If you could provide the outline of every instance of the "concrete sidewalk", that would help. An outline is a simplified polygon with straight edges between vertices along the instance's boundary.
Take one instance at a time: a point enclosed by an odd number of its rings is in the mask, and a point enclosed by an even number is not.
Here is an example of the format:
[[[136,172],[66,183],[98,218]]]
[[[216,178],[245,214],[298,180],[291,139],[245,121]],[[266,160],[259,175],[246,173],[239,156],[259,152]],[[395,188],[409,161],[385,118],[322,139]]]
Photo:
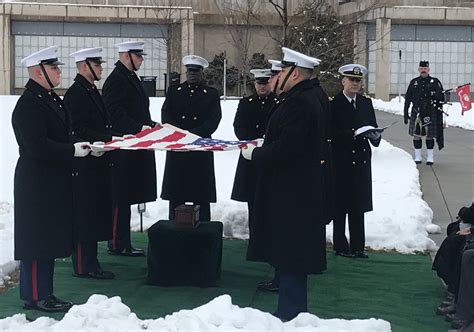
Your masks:
[[[418,166],[423,197],[433,211],[433,223],[439,225],[442,229],[442,233],[430,236],[439,246],[446,235],[446,227],[450,222],[455,220],[460,207],[470,205],[474,200],[474,131],[453,127],[449,127],[444,130],[445,146],[443,150],[439,151],[436,144],[434,156],[434,166],[425,165],[426,147],[423,140],[423,163]],[[403,117],[380,111],[376,111],[377,122],[380,127],[387,125],[395,121],[399,122],[383,133],[383,139],[413,155],[413,140],[408,134],[408,125],[403,125]]]

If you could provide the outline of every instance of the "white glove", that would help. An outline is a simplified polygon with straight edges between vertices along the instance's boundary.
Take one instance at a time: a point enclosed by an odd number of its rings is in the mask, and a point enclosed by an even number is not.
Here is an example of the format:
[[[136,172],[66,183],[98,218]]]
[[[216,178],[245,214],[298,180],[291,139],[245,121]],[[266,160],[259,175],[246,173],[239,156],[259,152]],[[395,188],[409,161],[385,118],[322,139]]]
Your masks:
[[[76,143],[74,143],[74,157],[83,157],[87,156],[90,152],[89,142],[78,142]]]
[[[259,138],[255,140],[257,144],[257,147],[261,147],[262,146],[264,142],[264,138]]]
[[[141,131],[142,131],[146,129],[151,129],[151,127],[147,125],[143,125]]]
[[[248,160],[251,160],[252,158],[253,151],[256,147],[255,145],[251,144],[247,144],[241,149],[241,153],[244,158]]]
[[[91,155],[95,157],[99,157],[103,155],[106,152],[104,151],[96,151],[92,150],[91,153]],[[97,141],[92,143],[95,145],[103,145],[106,143],[99,141]]]

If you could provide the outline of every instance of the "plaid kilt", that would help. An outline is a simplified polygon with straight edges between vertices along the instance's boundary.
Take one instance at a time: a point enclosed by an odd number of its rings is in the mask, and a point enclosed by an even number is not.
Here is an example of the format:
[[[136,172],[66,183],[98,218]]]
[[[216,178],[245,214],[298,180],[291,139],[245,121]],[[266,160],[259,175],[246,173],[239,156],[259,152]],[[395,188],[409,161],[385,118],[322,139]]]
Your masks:
[[[422,130],[420,136],[420,129],[416,130],[417,125],[421,124],[421,121],[416,121],[418,113],[412,109],[410,114],[409,131],[409,136],[416,136],[430,138],[438,138],[438,124],[439,118],[436,113],[439,111],[433,110],[430,116],[432,122],[426,126],[425,126],[423,132]]]

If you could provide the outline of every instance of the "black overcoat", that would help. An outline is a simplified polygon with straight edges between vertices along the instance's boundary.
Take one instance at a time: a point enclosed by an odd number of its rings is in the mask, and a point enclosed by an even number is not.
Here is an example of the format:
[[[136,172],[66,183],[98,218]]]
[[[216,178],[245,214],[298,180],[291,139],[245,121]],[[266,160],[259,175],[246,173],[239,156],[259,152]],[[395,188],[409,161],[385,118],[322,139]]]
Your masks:
[[[161,198],[165,200],[184,201],[199,203],[216,202],[216,189],[213,152],[167,152],[162,188]],[[205,138],[210,138],[217,128],[222,117],[218,90],[203,84],[191,87],[185,82],[177,86],[170,87],[167,92],[165,101],[162,108],[162,122],[170,124]]]
[[[74,156],[74,149],[70,127],[70,118],[61,100],[54,92],[50,93],[33,80],[29,80],[26,85],[26,89],[18,101],[12,115],[12,123],[14,132],[19,148],[19,158],[15,169],[14,182],[14,255],[16,260],[43,259],[66,257],[71,254],[72,240],[73,200],[72,179],[80,174],[72,171],[72,163]]]
[[[98,241],[111,239],[112,233],[112,220],[111,169],[112,163],[109,156],[115,151],[105,154],[100,157],[95,157],[90,154],[84,158],[75,158],[72,166],[82,174],[81,180],[73,182],[74,194],[74,223],[73,232],[74,240],[87,241]],[[112,139],[110,117],[107,113],[101,96],[96,87],[88,81],[82,75],[78,74],[75,79],[75,83],[68,89],[64,96],[64,102],[71,115],[72,129],[75,135],[91,143],[98,141],[107,142]]]
[[[361,127],[370,125],[377,128],[377,124],[371,99],[365,97],[359,94],[356,97],[356,110],[341,91],[334,98],[331,103],[331,120],[332,146],[334,169],[335,191],[336,195],[335,200],[336,213],[362,213],[372,210],[372,191],[371,158],[372,152],[367,138],[359,136],[354,138],[354,131]]]
[[[254,140],[259,138],[263,138],[271,115],[278,99],[275,94],[271,93],[267,96],[260,98],[257,94],[244,98],[240,100],[233,124],[236,137],[240,140]],[[255,193],[258,168],[255,167],[252,162],[247,160],[240,154],[236,171],[231,197],[234,200],[244,202],[253,202]]]
[[[114,69],[104,83],[102,93],[107,112],[111,115],[114,131],[124,134],[135,134],[141,131],[143,124],[152,127],[157,123],[152,121],[149,109],[149,100],[140,81],[135,72],[129,70],[118,60]],[[114,201],[123,204],[133,204],[157,200],[157,192],[155,156],[154,151],[141,151],[121,151],[113,157],[113,163],[119,167],[114,167],[112,180],[113,180]]]
[[[266,260],[279,270],[303,273],[319,273],[326,269],[325,224],[321,222],[322,200],[321,144],[324,138],[321,134],[321,130],[325,125],[325,118],[319,102],[314,96],[315,92],[311,82],[307,79],[293,87],[284,97],[269,122],[263,146],[254,150],[252,160],[260,169],[254,204],[255,208],[255,221],[259,225],[252,240],[256,241],[254,247],[256,251],[260,250]]]
[[[315,95],[320,103],[325,114],[325,120],[326,126],[322,132],[322,135],[327,138],[323,140],[321,149],[322,159],[323,187],[323,208],[322,221],[329,223],[332,219],[335,210],[334,201],[335,197],[334,186],[334,169],[332,153],[331,117],[329,99],[326,93],[321,86],[319,78],[316,77],[311,80],[316,93]]]

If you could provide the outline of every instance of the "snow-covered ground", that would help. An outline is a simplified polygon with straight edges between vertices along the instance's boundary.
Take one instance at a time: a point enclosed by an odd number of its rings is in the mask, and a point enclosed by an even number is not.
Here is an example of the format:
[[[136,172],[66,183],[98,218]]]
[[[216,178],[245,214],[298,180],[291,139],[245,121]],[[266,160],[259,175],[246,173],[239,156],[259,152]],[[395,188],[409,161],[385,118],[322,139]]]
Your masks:
[[[141,320],[117,297],[108,298],[103,295],[92,295],[85,304],[73,306],[60,322],[48,317],[42,317],[31,323],[27,321],[24,314],[18,314],[0,321],[0,331],[32,330],[65,331],[81,330],[106,331],[136,331],[140,330],[157,331],[315,331],[328,332],[343,331],[382,332],[391,331],[390,324],[383,320],[373,318],[364,320],[320,319],[316,316],[308,313],[302,313],[290,322],[283,323],[272,315],[253,308],[241,308],[232,304],[230,296],[224,295],[218,297],[206,304],[191,310],[181,310],[165,317],[152,320]]]
[[[47,318],[42,318],[26,326],[25,317],[19,315],[0,321],[0,329],[32,328],[41,329],[52,327],[60,329],[79,329],[83,328],[116,329],[117,324],[126,329],[137,329],[147,326],[154,329],[180,326],[185,329],[215,329],[218,325],[224,329],[272,330],[320,328],[321,331],[358,331],[390,331],[390,326],[387,322],[374,320],[354,321],[332,320],[320,320],[316,316],[305,314],[290,323],[282,324],[266,314],[250,308],[239,309],[231,304],[231,299],[227,296],[220,297],[206,305],[191,311],[183,310],[170,316],[152,321],[141,321],[117,298],[108,299],[101,296],[94,296],[84,305],[74,307],[60,323]],[[371,249],[394,250],[405,253],[437,249],[436,245],[428,236],[427,229],[437,229],[432,223],[432,212],[421,196],[418,171],[410,155],[383,140],[380,147],[373,150],[373,185],[374,211],[366,214],[366,243]],[[17,100],[18,96],[0,96],[0,152],[2,159],[0,166],[0,287],[4,277],[18,266],[13,259],[13,175],[18,154],[18,150],[11,126],[11,113]],[[248,233],[246,204],[230,200],[231,193],[239,151],[215,152],[215,162],[218,202],[212,206],[213,220],[221,220],[224,224],[225,237],[248,238]],[[232,125],[238,100],[222,101],[223,118],[217,132],[212,136],[222,139],[235,139]],[[148,204],[144,219],[145,229],[160,219],[167,219],[168,202],[160,200]],[[158,189],[161,185],[165,156],[165,152],[156,152]],[[152,118],[160,122],[160,111],[164,98],[151,98]],[[139,229],[139,215],[135,208],[132,211],[132,226],[135,230]],[[332,227],[328,226],[327,239],[330,243],[332,239]],[[104,310],[95,311],[98,306]]]
[[[450,105],[444,105],[443,108],[444,112],[448,115],[444,115],[444,119],[447,126],[454,126],[470,130],[474,130],[474,108],[466,112],[462,116],[460,103],[455,102]],[[377,110],[395,114],[403,116],[404,105],[405,99],[402,97],[394,97],[391,101],[387,102],[379,99],[372,99],[374,107]]]

